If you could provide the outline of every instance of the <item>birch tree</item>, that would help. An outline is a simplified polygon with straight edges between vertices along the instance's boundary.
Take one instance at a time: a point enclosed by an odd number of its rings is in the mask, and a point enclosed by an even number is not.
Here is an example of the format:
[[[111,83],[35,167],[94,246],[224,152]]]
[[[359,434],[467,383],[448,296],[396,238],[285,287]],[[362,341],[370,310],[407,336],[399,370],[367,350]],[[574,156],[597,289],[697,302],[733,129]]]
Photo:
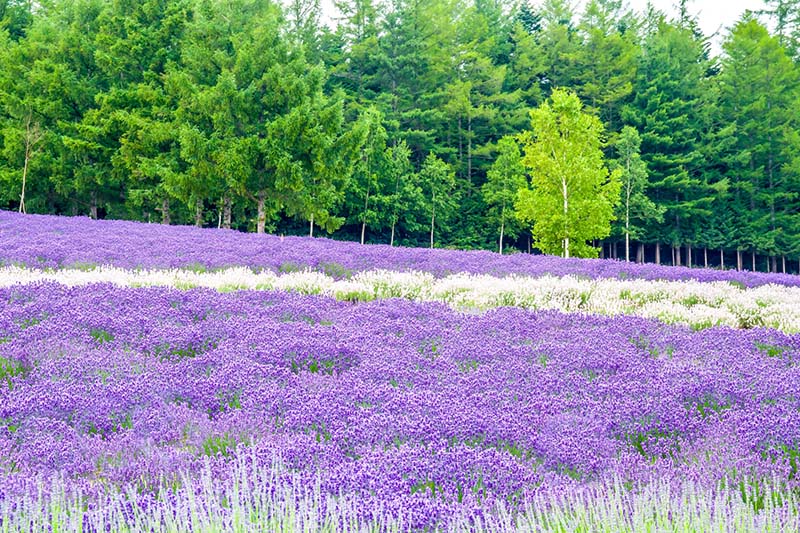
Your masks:
[[[597,117],[583,112],[581,102],[575,94],[563,89],[556,89],[548,102],[531,111],[531,131],[521,134],[525,154],[523,161],[531,177],[531,188],[522,189],[517,196],[516,207],[520,221],[531,225],[535,245],[545,253],[564,256],[597,257],[597,250],[589,242],[595,239],[601,239],[609,235],[615,207],[619,201],[621,183],[619,170],[609,173],[604,161],[602,147],[603,125]]]

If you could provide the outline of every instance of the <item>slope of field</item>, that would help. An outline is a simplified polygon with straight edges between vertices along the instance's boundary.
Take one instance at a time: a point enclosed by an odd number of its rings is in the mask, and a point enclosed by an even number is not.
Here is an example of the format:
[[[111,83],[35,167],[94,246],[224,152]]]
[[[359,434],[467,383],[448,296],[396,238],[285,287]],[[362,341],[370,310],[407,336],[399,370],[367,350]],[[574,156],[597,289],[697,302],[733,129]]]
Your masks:
[[[800,345],[797,283],[793,277],[631,265],[608,261],[566,261],[548,257],[361,246],[321,239],[283,239],[222,231],[54,217],[0,216],[0,409],[0,531],[221,530],[573,531],[796,530],[800,527]],[[661,282],[640,279],[661,272]]]
[[[391,300],[353,305],[326,298],[270,292],[116,288],[104,284],[69,288],[53,283],[0,288],[1,381],[0,396],[0,481],[17,476],[48,478],[58,471],[90,495],[109,486],[134,486],[145,495],[187,472],[199,472],[205,459],[233,459],[240,444],[251,446],[269,463],[275,455],[310,484],[319,479],[323,493],[352,497],[362,518],[380,509],[421,527],[441,523],[469,508],[486,513],[498,504],[522,506],[542,490],[565,491],[582,484],[613,484],[616,479],[640,487],[657,478],[686,481],[712,487],[724,478],[766,481],[778,476],[791,486],[796,484],[800,409],[795,385],[800,381],[800,338],[766,330],[738,331],[714,328],[698,332],[631,317],[605,318],[507,308],[476,316],[457,313],[443,305]]]
[[[516,274],[536,277],[547,274],[558,277],[568,275],[593,279],[602,278],[664,280],[733,281],[748,286],[757,286],[771,283],[800,287],[800,276],[682,268],[604,260],[563,259],[555,257],[524,254],[502,255],[486,251],[461,251],[392,247],[381,245],[362,246],[357,243],[333,241],[326,239],[248,234],[227,230],[204,229],[120,221],[97,221],[82,217],[62,217],[19,214],[0,210],[0,262],[38,268],[81,267],[96,265],[112,265],[124,268],[188,268],[207,270],[233,266],[242,266],[279,272],[294,271],[309,268],[338,277],[345,277],[364,270],[420,271],[430,273],[437,277],[458,273],[487,274],[497,276]]]

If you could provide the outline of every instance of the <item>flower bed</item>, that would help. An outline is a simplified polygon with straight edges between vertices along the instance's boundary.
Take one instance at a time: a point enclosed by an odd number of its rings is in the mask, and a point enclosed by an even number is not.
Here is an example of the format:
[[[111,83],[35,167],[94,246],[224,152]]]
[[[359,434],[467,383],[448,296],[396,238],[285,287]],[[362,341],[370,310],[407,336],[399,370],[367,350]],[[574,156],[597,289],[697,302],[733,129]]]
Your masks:
[[[593,279],[604,278],[662,280],[732,281],[750,287],[768,284],[800,286],[800,276],[682,268],[604,260],[563,259],[555,257],[524,254],[502,255],[486,251],[435,250],[377,245],[361,246],[357,243],[307,238],[248,234],[227,230],[204,229],[120,221],[97,221],[82,217],[63,217],[19,214],[0,210],[0,262],[38,268],[90,268],[103,265],[112,265],[127,269],[186,268],[203,271],[236,266],[275,272],[285,272],[312,269],[341,279],[364,270],[416,271],[430,273],[436,277],[462,273],[502,276],[513,274],[535,277],[546,275],[561,277],[568,275]]]
[[[392,299],[357,304],[288,292],[240,291],[224,294],[209,289],[127,288],[104,284],[70,287],[50,282],[0,288],[0,509],[11,516],[40,490],[81,494],[88,506],[110,491],[137,496],[126,500],[143,514],[165,504],[158,494],[186,494],[186,476],[193,480],[210,467],[222,492],[198,493],[212,509],[235,481],[236,462],[250,456],[255,465],[243,471],[268,472],[278,457],[282,466],[274,475],[274,487],[319,485],[321,501],[339,497],[346,515],[367,524],[381,516],[416,529],[524,515],[538,500],[620,486],[632,496],[654,484],[679,492],[691,485],[694,494],[717,490],[726,478],[733,487],[725,496],[739,498],[757,521],[766,497],[779,520],[797,520],[796,508],[788,508],[797,489],[800,419],[796,385],[800,380],[800,337],[772,330],[692,329],[634,317],[606,317],[504,308],[472,315],[441,304]]]

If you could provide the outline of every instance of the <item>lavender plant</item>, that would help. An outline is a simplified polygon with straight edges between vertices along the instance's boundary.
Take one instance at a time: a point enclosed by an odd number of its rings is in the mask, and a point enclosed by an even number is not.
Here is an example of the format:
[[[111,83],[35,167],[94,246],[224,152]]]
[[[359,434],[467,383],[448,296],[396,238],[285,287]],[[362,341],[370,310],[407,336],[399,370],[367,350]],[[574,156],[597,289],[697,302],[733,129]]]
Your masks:
[[[40,524],[51,519],[70,529],[81,511],[106,524],[170,524],[189,517],[194,530],[224,529],[241,517],[282,516],[280,524],[297,524],[298,511],[323,528],[326,520],[346,520],[353,528],[446,529],[461,528],[555,530],[606,522],[621,530],[673,515],[710,524],[796,524],[800,411],[795,384],[800,380],[800,336],[767,329],[710,328],[700,331],[635,317],[602,317],[501,307],[481,314],[462,313],[442,304],[389,299],[357,304],[290,292],[120,287],[103,283],[72,287],[42,282],[0,288],[0,353],[5,371],[0,384],[0,506],[3,524]],[[262,495],[244,501],[238,491],[259,479]],[[673,500],[695,496],[699,502],[676,507]],[[641,518],[621,519],[632,509]]]
[[[497,276],[516,274],[538,277],[547,274],[558,277],[570,275],[592,279],[603,278],[665,280],[727,281],[750,287],[769,283],[800,287],[800,276],[681,268],[603,260],[562,259],[557,257],[520,254],[502,256],[491,252],[417,249],[383,246],[362,246],[356,243],[296,237],[282,237],[240,233],[233,231],[157,225],[120,221],[96,221],[85,218],[29,215],[0,211],[0,261],[7,265],[18,264],[39,268],[76,268],[88,270],[101,265],[113,265],[128,269],[182,267],[201,272],[232,266],[244,266],[254,269],[285,273],[310,268],[338,278],[345,278],[357,272],[368,270],[416,271],[433,273],[437,278],[456,273],[487,274]]]

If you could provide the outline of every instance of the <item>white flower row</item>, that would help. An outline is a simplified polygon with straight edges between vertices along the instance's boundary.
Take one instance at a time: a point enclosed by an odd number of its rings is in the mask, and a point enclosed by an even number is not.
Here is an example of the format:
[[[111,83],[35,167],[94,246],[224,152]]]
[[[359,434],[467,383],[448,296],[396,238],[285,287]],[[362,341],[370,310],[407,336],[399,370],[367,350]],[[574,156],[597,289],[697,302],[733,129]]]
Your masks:
[[[767,327],[789,332],[800,332],[800,288],[772,285],[749,289],[725,282],[621,280],[546,276],[542,277],[510,276],[501,278],[485,275],[458,274],[439,279],[427,273],[417,272],[367,271],[356,274],[351,279],[339,280],[318,272],[307,271],[278,274],[267,272],[256,273],[246,268],[232,268],[211,272],[199,272],[178,269],[133,271],[111,267],[99,267],[89,270],[67,269],[42,271],[10,266],[0,268],[0,286],[49,280],[68,285],[108,282],[123,286],[169,286],[183,289],[205,287],[226,291],[247,289],[295,291],[304,294],[321,294],[344,300],[363,301],[395,297],[423,301],[441,301],[459,309],[486,309],[508,306],[610,315],[631,315],[654,318],[669,323],[682,323],[698,328],[720,325],[735,327]]]

